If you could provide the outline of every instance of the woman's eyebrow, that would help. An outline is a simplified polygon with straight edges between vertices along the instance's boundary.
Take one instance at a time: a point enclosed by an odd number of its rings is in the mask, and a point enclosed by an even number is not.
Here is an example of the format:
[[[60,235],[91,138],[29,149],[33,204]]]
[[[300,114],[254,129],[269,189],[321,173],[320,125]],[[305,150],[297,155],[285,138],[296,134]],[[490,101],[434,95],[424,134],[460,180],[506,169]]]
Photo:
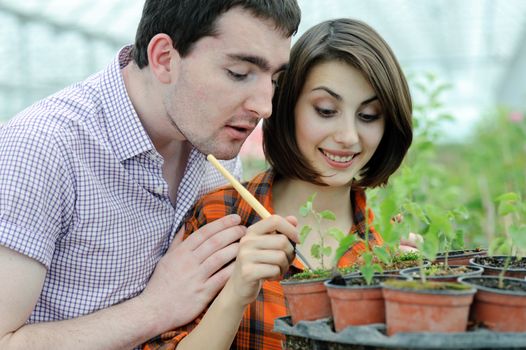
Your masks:
[[[321,90],[326,92],[332,96],[339,101],[343,101],[343,97],[331,89],[325,86],[320,86],[312,89],[312,91],[314,91]],[[375,95],[360,103],[360,107],[368,104],[378,99],[379,98]]]
[[[362,106],[366,105],[376,100],[378,100],[378,98],[375,94],[375,96],[371,96],[373,97],[367,99],[360,104]]]
[[[332,96],[339,101],[343,100],[342,96],[335,92],[329,88],[325,86],[320,86],[312,89],[312,91],[314,91],[321,90],[326,92]]]

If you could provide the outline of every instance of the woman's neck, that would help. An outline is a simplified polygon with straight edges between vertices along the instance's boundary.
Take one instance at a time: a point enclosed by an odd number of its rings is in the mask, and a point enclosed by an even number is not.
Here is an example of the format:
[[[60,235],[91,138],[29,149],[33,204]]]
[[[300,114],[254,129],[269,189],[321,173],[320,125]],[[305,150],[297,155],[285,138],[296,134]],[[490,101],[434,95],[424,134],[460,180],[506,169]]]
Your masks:
[[[330,210],[336,214],[337,219],[349,216],[351,212],[350,193],[350,186],[337,187],[321,186],[300,180],[292,179],[285,179],[281,178],[276,181],[273,186],[273,195],[272,200],[274,209],[277,214],[298,216],[300,208],[314,192],[316,196],[313,202],[314,209],[318,212],[325,210]]]

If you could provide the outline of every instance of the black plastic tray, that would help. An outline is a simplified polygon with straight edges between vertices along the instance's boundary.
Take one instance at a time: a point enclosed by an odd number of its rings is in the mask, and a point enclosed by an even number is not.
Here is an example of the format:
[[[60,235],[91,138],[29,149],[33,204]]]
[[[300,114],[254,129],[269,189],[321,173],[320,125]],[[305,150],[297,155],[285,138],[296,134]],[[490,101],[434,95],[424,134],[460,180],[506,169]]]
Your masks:
[[[292,327],[290,316],[275,319],[274,326],[274,331],[285,335],[286,339],[284,348],[290,350],[304,349],[325,350],[330,350],[409,349],[455,349],[459,350],[468,349],[526,349],[526,333],[500,333],[481,328],[460,333],[432,333],[428,332],[410,333],[401,333],[390,336],[385,335],[385,324],[377,324],[365,326],[350,326],[339,332],[334,332],[331,318],[314,321],[302,321]]]

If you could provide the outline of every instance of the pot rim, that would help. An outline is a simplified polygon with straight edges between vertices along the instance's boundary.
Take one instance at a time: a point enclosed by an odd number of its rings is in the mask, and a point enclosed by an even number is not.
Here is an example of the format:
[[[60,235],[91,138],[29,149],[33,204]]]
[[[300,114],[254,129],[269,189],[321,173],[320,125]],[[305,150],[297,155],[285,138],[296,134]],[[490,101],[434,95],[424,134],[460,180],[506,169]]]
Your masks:
[[[459,267],[466,267],[472,271],[458,275],[454,274],[441,276],[425,276],[429,279],[435,281],[439,281],[443,279],[450,279],[456,276],[472,276],[477,274],[480,275],[483,273],[484,268],[481,266],[459,265],[448,265],[452,268]],[[410,270],[414,270],[415,272],[419,272],[419,267],[413,267],[405,269],[400,271],[400,275],[406,275]],[[408,275],[414,279],[416,276]],[[415,278],[420,278],[418,273]]]
[[[471,289],[465,290],[447,290],[449,289],[444,290],[424,289],[415,289],[411,288],[397,287],[385,285],[385,283],[381,283],[382,288],[384,289],[398,291],[403,291],[415,293],[420,294],[436,294],[441,295],[458,296],[471,295],[476,293],[477,289],[470,285]],[[442,283],[441,281],[436,283]]]
[[[526,297],[526,292],[504,290],[496,288],[492,288],[467,281],[467,280],[472,279],[498,280],[499,276],[482,275],[484,276],[467,276],[459,277],[458,280],[460,282],[472,286],[477,289],[480,290],[497,294],[509,295],[518,296],[522,296]],[[503,281],[504,280],[513,281],[518,282],[526,286],[526,281],[525,279],[510,277],[504,277]]]
[[[327,280],[330,280],[330,277],[320,277],[322,278],[310,279],[300,279],[302,280],[288,279],[279,281],[280,284],[283,285],[304,284],[314,283],[323,282]]]
[[[473,265],[474,266],[479,266],[485,269],[489,269],[493,270],[502,271],[504,267],[501,267],[486,265],[476,262],[475,263],[475,259],[480,258],[506,258],[507,256],[500,255],[498,256],[478,256],[474,257],[469,260],[469,264]],[[511,272],[526,272],[526,268],[507,268],[506,271]],[[522,257],[521,260],[526,258],[526,257]]]
[[[381,283],[368,285],[357,285],[353,286],[345,285],[346,286],[340,285],[335,285],[331,283],[331,279],[324,282],[325,288],[339,289],[377,289],[382,288]],[[402,279],[411,280],[407,276],[403,276],[391,274],[377,274],[372,278],[377,277],[386,277],[386,279],[392,278],[395,279]],[[347,279],[359,279],[357,278],[363,279],[362,275],[352,276],[344,278]]]
[[[472,249],[454,250],[448,252],[448,258],[454,258],[466,256],[470,256],[474,255],[476,256],[482,254],[486,254],[488,249],[482,248],[477,248],[480,249],[481,250],[475,251],[476,247]],[[440,252],[437,254],[437,258],[442,258],[446,257],[444,252]],[[458,253],[461,252],[465,252],[460,254],[454,255],[450,255],[453,253]]]

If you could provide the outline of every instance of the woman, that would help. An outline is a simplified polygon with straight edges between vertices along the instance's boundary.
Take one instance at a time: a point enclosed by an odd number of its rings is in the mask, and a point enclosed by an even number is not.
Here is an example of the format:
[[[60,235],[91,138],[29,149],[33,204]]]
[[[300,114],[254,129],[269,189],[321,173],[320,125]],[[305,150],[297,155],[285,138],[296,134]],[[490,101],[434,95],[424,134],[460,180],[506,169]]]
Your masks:
[[[202,318],[185,328],[163,334],[146,345],[145,349],[166,348],[189,349],[201,346],[211,349],[281,349],[281,336],[271,332],[274,319],[287,314],[283,293],[278,281],[285,273],[304,268],[297,260],[293,260],[293,247],[289,240],[298,241],[294,227],[312,223],[306,218],[294,219],[298,209],[312,193],[317,193],[314,205],[319,210],[329,209],[335,213],[337,220],[330,226],[347,227],[349,234],[365,235],[365,188],[383,185],[401,163],[412,141],[411,114],[412,107],[410,93],[402,71],[391,49],[371,27],[359,21],[347,19],[325,21],[311,28],[294,45],[291,52],[290,67],[279,80],[279,86],[274,99],[274,113],[263,125],[265,155],[272,168],[256,177],[245,186],[274,215],[262,221],[233,188],[223,188],[202,198],[186,225],[186,232],[191,232],[208,222],[236,212],[248,228],[239,245],[239,251],[231,277]],[[306,241],[296,246],[314,267],[318,267],[309,250],[317,236],[309,235]],[[343,256],[338,265],[352,264],[364,248],[358,243]],[[382,244],[381,236],[371,229],[371,244]],[[334,248],[338,246],[335,242],[328,242]],[[367,220],[373,220],[370,212]]]

